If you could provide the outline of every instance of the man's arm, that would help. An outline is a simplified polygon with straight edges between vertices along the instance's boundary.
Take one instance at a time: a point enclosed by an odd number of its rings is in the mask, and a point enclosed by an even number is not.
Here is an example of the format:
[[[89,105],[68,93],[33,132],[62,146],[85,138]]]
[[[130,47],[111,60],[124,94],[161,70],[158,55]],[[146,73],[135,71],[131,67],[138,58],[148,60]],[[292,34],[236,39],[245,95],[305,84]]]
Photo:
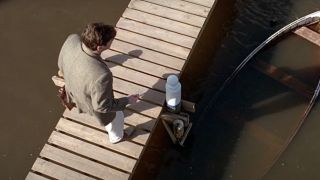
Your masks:
[[[126,106],[129,102],[129,98],[127,97],[119,98],[117,99],[113,97],[112,82],[112,78],[111,74],[105,74],[107,75],[102,75],[97,81],[92,84],[91,89],[91,93],[92,103],[94,111],[101,113],[106,113],[112,111],[114,111],[112,112],[124,110]]]

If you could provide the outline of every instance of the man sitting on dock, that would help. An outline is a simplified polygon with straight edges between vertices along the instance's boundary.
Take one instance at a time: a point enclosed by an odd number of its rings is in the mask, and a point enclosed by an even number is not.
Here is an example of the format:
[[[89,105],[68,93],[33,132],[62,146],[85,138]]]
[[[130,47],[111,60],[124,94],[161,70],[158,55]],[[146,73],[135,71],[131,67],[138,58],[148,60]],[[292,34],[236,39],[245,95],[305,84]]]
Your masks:
[[[76,106],[76,107],[80,113],[87,113],[96,117],[105,128],[108,133],[110,143],[116,143],[122,140],[128,134],[124,133],[124,116],[123,111],[126,105],[136,103],[138,99],[138,95],[131,95],[123,98],[115,99],[113,93],[113,78],[112,73],[101,57],[101,53],[105,50],[109,48],[113,40],[116,35],[116,31],[114,27],[100,23],[92,23],[87,25],[80,37],[78,34],[70,34],[63,45],[59,55],[58,63],[60,75],[64,77],[66,94]]]

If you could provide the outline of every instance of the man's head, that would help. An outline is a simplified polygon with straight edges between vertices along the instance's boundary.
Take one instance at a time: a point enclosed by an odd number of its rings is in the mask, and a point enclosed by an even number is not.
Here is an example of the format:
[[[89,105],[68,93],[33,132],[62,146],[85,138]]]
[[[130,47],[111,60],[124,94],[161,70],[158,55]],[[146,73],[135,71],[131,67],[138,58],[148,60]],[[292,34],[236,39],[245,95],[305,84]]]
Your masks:
[[[116,31],[114,27],[109,25],[106,25],[102,23],[89,23],[84,30],[81,35],[81,40],[87,47],[96,52],[100,54],[102,51],[108,49],[110,46],[112,41],[116,35]]]

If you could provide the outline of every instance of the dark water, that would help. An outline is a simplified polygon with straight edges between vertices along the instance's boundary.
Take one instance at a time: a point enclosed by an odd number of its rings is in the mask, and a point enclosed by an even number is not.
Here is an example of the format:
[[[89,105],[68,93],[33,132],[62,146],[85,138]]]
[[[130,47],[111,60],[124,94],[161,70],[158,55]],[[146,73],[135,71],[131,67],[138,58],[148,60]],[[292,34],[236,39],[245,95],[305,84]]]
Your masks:
[[[200,74],[197,78],[187,83],[192,87],[188,94],[189,99],[197,103],[197,111],[193,116],[194,126],[184,149],[173,147],[166,152],[157,179],[260,179],[263,173],[272,163],[275,156],[290,134],[297,125],[308,103],[308,99],[287,87],[249,66],[233,82],[216,101],[210,101],[214,94],[221,83],[218,79],[223,79],[260,43],[277,30],[298,18],[315,11],[320,10],[320,0],[236,0],[234,6],[230,7],[234,17],[223,26],[226,34],[219,48],[207,59],[202,59],[207,64],[199,69],[193,66],[192,72],[188,72],[187,76]],[[292,143],[263,179],[319,179],[320,147],[316,138],[320,136],[318,117],[320,112],[318,103]],[[319,67],[320,51],[318,47],[294,35],[289,35],[285,40],[259,54],[254,61],[260,59],[272,64],[300,79],[314,88],[320,75]],[[200,59],[193,59],[195,61],[200,61]]]
[[[71,33],[79,32],[87,22],[98,21],[115,25],[121,15],[128,4],[130,0],[110,0],[106,1],[100,0],[90,1],[80,0],[76,1],[72,0],[64,1],[42,0],[25,1],[21,0],[0,0],[0,55],[1,59],[0,72],[0,77],[1,85],[0,92],[1,96],[0,105],[1,109],[0,126],[0,179],[24,179],[26,175],[57,122],[63,110],[58,101],[56,95],[56,89],[51,80],[51,76],[57,73],[57,59],[59,51],[67,35]]]

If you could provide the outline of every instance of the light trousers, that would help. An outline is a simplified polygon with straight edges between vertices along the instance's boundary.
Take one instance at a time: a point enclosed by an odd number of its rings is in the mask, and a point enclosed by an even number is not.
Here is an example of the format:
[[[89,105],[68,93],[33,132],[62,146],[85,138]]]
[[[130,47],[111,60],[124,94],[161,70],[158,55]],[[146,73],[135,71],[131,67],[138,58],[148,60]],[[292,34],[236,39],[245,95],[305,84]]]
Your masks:
[[[123,137],[124,133],[123,128],[124,130],[124,115],[122,111],[117,111],[116,114],[115,118],[112,121],[112,122],[105,126],[105,128],[108,134],[109,140],[112,143],[116,143],[120,141]]]

